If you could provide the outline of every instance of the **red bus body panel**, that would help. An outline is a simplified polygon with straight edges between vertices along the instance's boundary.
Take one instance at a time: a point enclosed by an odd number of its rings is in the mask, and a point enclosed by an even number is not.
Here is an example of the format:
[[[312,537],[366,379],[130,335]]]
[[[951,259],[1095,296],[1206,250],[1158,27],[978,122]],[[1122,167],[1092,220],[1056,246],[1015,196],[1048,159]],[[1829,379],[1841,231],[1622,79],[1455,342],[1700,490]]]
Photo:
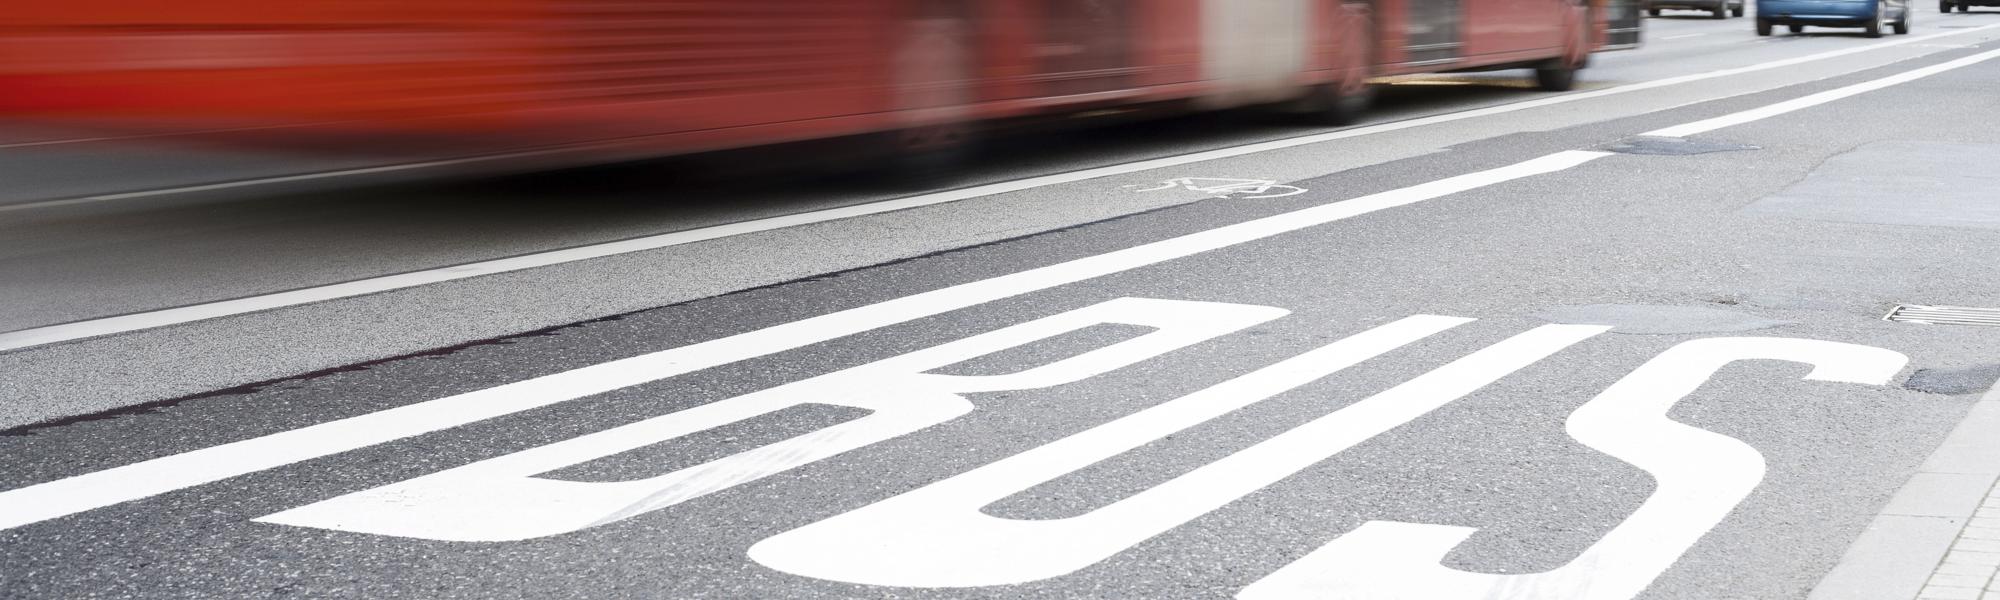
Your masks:
[[[952,121],[974,121],[1187,98],[1224,106],[1303,96],[1309,87],[1354,77],[1465,69],[1563,57],[1587,50],[1568,47],[1578,28],[1592,28],[1587,41],[1602,44],[1603,23],[1574,21],[1582,10],[1568,0],[1458,0],[1458,56],[1446,61],[1412,61],[1405,31],[1412,1],[1279,0],[1249,5],[1225,0],[81,0],[55,3],[21,3],[0,14],[0,117],[139,124],[148,129],[290,126],[460,136],[499,148],[650,139],[660,154],[868,133]]]

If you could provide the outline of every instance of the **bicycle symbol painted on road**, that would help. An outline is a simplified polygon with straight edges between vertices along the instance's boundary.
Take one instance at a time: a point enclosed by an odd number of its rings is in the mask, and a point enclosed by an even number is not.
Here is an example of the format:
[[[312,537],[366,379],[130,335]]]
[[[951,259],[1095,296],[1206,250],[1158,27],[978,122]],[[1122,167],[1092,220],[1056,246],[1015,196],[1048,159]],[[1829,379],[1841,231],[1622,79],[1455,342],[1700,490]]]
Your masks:
[[[1219,198],[1259,199],[1285,197],[1299,194],[1308,190],[1296,186],[1280,184],[1272,180],[1256,179],[1200,177],[1184,177],[1164,181],[1156,186],[1142,188],[1136,185],[1123,186],[1127,188],[1137,188],[1135,192],[1150,192],[1171,189],[1185,189],[1212,194]]]

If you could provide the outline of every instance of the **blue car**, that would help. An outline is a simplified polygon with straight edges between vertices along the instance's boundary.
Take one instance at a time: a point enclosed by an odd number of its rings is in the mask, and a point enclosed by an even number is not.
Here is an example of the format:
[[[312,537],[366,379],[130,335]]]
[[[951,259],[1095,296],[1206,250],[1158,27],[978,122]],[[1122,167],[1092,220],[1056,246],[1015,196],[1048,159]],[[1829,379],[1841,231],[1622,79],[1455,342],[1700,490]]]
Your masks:
[[[1770,36],[1775,25],[1786,25],[1791,33],[1800,33],[1806,26],[1823,27],[1863,28],[1869,38],[1881,37],[1884,28],[1892,28],[1896,34],[1908,34],[1911,14],[1908,0],[1756,0],[1756,31],[1759,36]]]

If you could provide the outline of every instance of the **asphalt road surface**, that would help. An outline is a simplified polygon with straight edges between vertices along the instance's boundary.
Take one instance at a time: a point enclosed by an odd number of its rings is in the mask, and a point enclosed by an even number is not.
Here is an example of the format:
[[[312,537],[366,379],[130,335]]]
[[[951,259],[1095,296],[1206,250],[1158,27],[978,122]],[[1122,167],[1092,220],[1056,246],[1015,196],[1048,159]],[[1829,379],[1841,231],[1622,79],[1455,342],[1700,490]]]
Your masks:
[[[1805,598],[2000,374],[2000,328],[1884,321],[1897,304],[2000,307],[2000,15],[1920,12],[1912,35],[1874,40],[1843,34],[1753,38],[1747,20],[1651,19],[1648,48],[1600,56],[1574,99],[1510,88],[1506,73],[1393,85],[1388,106],[1348,134],[1232,118],[1151,122],[1038,138],[991,151],[967,185],[1039,182],[925,205],[703,239],[15,348],[0,355],[6,429],[0,454],[0,597],[1178,598]],[[53,327],[873,202],[900,196],[837,177],[768,175],[674,187],[656,173],[617,171],[218,199],[24,203],[2,213],[14,330]],[[1205,177],[1263,181],[1243,189]]]

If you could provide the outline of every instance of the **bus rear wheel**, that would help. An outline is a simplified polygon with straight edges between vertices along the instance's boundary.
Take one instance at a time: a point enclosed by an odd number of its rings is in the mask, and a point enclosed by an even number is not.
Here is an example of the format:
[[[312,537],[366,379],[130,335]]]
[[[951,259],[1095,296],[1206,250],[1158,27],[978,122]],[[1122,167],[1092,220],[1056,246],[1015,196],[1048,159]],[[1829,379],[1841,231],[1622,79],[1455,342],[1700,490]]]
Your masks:
[[[1554,65],[1537,68],[1535,72],[1536,83],[1539,89],[1546,91],[1569,91],[1574,88],[1577,70],[1576,66],[1558,63]]]

